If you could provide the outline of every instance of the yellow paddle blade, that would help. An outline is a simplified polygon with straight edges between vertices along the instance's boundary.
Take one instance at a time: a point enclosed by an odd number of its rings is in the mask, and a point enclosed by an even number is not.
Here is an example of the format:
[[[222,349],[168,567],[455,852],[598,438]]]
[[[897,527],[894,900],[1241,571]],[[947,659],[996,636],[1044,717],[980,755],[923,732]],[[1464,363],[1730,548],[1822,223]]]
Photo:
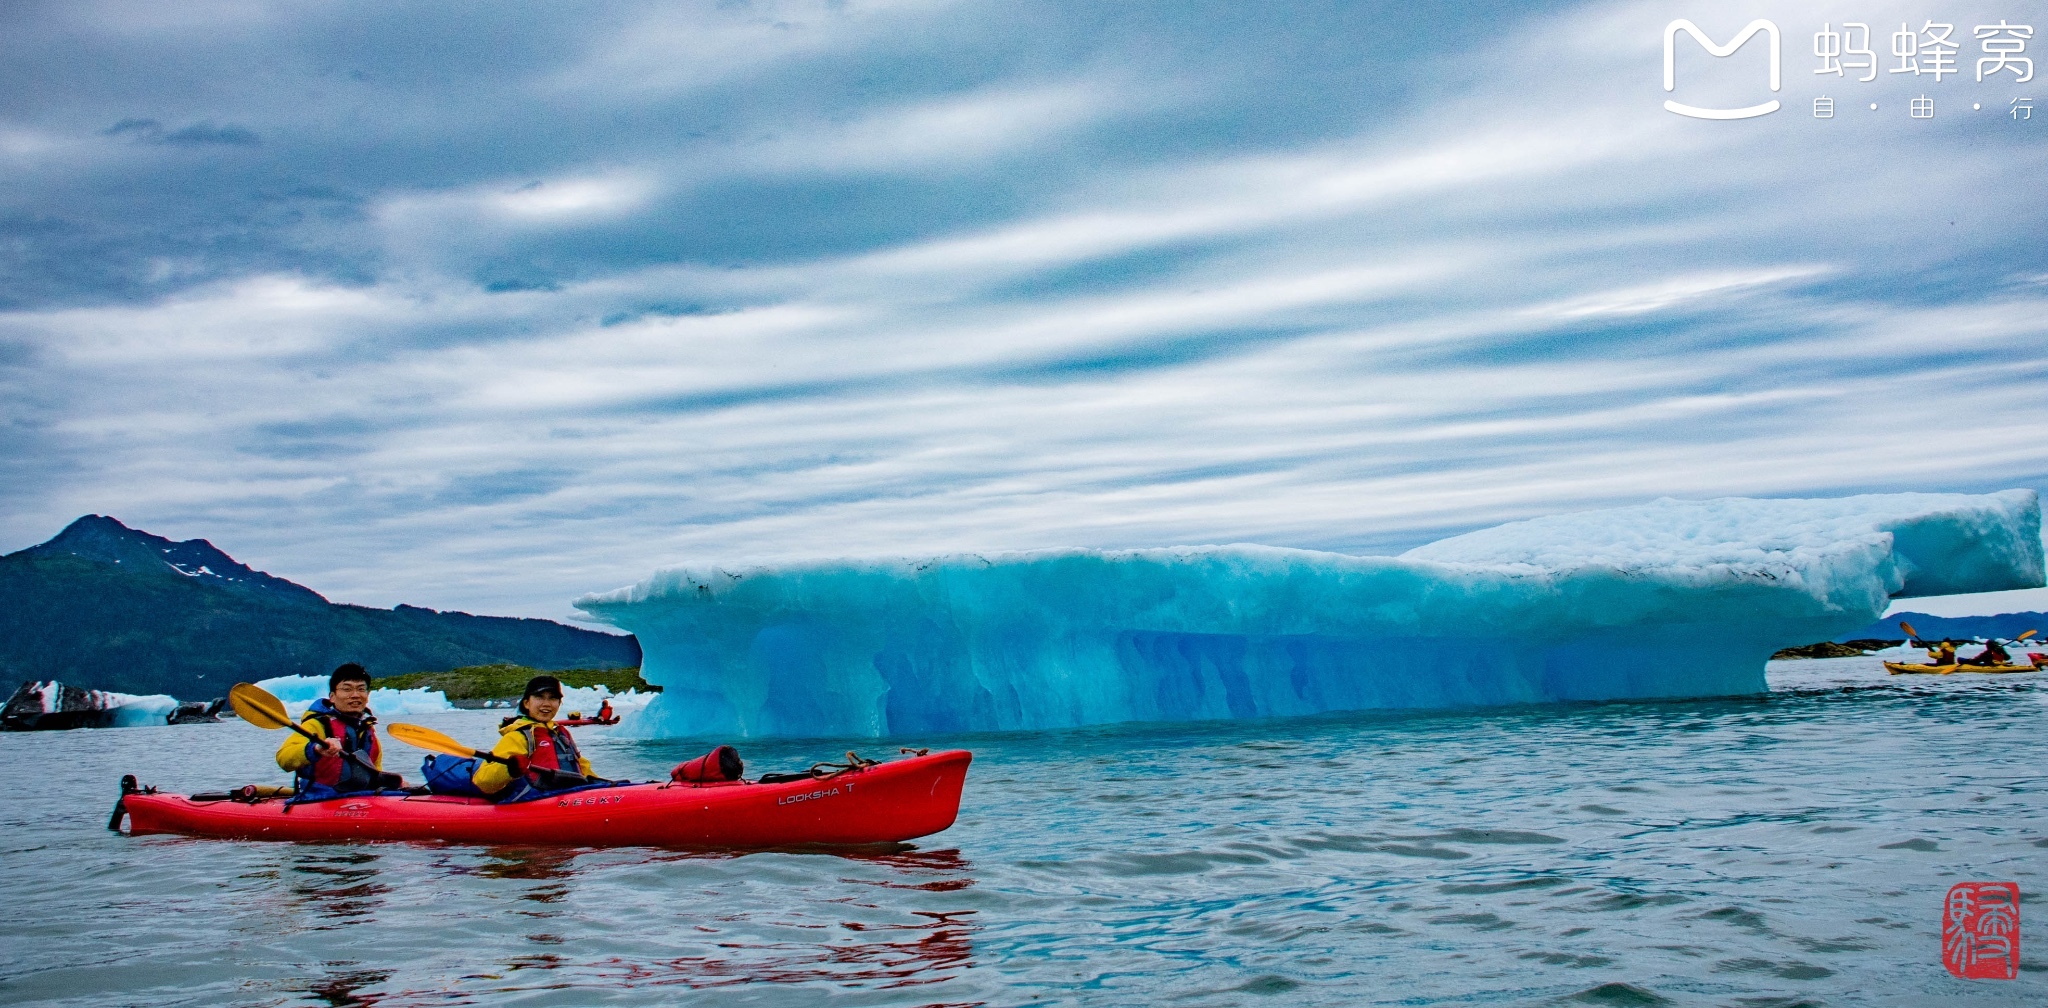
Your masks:
[[[237,715],[246,722],[262,728],[273,729],[289,727],[293,722],[283,702],[267,691],[251,683],[236,683],[229,691],[230,703]]]
[[[1898,624],[1912,639],[1919,639],[1920,636],[1910,623],[1902,621]]]
[[[2024,641],[2038,633],[2038,630],[2028,630],[2015,638],[2015,642]]]
[[[446,734],[423,726],[394,722],[386,727],[387,733],[394,739],[419,748],[460,757],[480,756],[484,754],[473,748],[462,744]]]

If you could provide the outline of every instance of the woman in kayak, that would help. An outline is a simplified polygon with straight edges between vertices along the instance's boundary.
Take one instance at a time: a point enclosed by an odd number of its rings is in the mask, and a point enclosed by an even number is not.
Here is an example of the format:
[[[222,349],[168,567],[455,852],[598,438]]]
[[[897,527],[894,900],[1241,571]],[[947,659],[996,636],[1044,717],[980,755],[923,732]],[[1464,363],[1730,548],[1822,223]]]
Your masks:
[[[562,704],[562,687],[557,677],[542,675],[530,679],[520,702],[520,714],[505,720],[500,729],[501,735],[491,754],[511,761],[511,766],[492,760],[481,760],[471,782],[496,802],[519,801],[548,792],[581,785],[594,776],[589,761],[581,755],[567,729],[552,724]]]

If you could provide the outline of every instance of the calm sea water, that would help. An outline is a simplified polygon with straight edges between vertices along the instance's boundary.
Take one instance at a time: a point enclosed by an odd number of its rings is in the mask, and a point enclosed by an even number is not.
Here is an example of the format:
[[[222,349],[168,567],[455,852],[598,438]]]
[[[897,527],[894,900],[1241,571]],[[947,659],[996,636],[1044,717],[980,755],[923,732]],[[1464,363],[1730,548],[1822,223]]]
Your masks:
[[[242,724],[0,736],[0,763],[16,768],[0,806],[0,1003],[63,1005],[1190,1005],[2010,1005],[2048,1002],[2048,909],[2037,901],[2048,848],[2048,689],[2041,675],[1893,681],[1870,658],[1775,663],[1770,696],[1748,699],[1457,711],[904,740],[977,752],[959,824],[905,849],[842,855],[249,843],[114,836],[103,827],[123,771],[179,792],[264,780],[275,736]],[[1956,981],[1939,964],[1939,912],[1946,887],[1964,879],[2020,882],[2027,963],[2016,981]],[[580,732],[602,773],[653,778],[708,743],[638,742]],[[798,768],[850,747],[879,756],[893,744],[776,742],[742,745],[752,771]],[[491,735],[492,714],[469,712],[407,719],[480,740]]]

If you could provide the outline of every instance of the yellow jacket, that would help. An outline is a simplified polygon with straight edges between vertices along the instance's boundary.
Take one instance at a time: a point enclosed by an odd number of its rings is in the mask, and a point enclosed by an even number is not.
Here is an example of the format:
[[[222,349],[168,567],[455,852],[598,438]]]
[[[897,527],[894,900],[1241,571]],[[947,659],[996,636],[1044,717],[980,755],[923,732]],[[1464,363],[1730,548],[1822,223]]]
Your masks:
[[[276,762],[281,769],[296,773],[309,764],[308,747],[311,743],[303,736],[295,732],[287,732],[276,754]],[[320,708],[324,701],[316,701],[316,705],[301,716],[300,726],[317,738],[324,739],[328,737],[325,719],[315,715],[332,712],[330,707],[324,713]],[[357,755],[381,770],[381,745],[370,752],[358,751]]]
[[[566,729],[555,728],[552,722],[541,722],[523,714],[514,718],[502,727],[500,739],[491,751],[493,755],[507,758],[532,756],[528,729],[549,730],[566,737]],[[513,779],[511,769],[503,764],[483,759],[471,780],[478,789],[488,794],[495,794],[510,785]],[[562,767],[585,776],[594,776],[590,763],[579,751],[576,757],[576,767]]]

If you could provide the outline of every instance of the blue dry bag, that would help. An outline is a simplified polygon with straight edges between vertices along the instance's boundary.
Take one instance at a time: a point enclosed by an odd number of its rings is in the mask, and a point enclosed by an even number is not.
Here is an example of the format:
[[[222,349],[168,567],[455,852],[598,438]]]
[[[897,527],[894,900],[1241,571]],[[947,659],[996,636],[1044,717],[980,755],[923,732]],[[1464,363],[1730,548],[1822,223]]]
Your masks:
[[[427,787],[436,794],[470,797],[488,797],[474,786],[472,778],[479,765],[479,759],[474,757],[462,758],[444,754],[432,754],[424,758],[422,765],[422,774]]]

